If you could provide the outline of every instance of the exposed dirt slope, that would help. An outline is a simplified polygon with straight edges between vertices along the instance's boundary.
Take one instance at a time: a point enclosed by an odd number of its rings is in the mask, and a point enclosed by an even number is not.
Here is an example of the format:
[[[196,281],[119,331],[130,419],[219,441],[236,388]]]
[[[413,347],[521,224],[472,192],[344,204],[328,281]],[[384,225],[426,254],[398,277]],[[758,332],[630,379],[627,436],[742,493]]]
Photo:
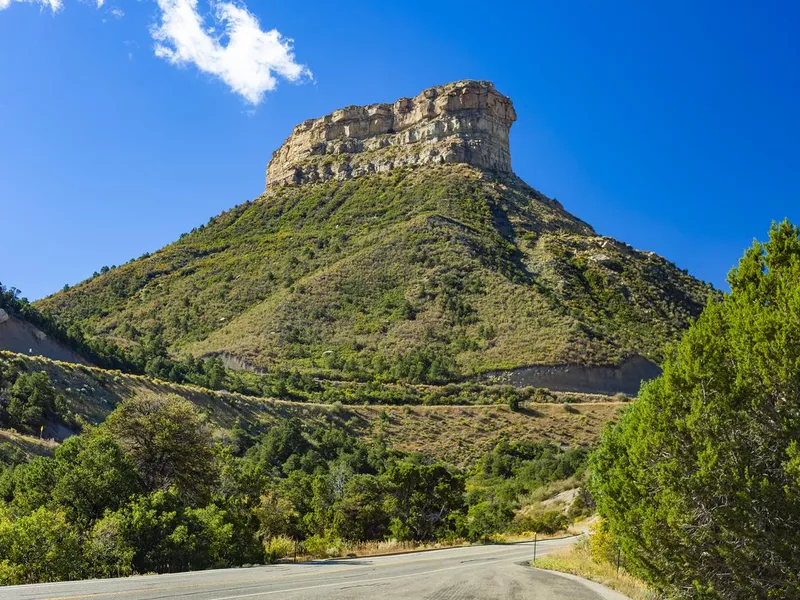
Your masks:
[[[14,316],[5,314],[7,318],[0,323],[0,349],[12,352],[35,356],[42,356],[50,359],[76,363],[87,364],[85,360],[70,348],[52,339],[29,323]]]

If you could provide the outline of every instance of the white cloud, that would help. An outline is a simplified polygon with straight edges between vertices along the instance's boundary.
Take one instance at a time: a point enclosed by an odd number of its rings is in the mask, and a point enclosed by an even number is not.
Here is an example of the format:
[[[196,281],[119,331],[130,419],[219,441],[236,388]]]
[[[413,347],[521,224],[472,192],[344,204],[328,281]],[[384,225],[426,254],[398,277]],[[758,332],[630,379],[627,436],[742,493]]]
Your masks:
[[[212,13],[206,17],[198,13],[197,0],[157,0],[162,13],[161,23],[151,29],[151,35],[156,42],[155,54],[173,64],[181,66],[194,64],[198,69],[219,78],[253,105],[260,104],[265,93],[274,89],[277,84],[276,75],[294,82],[311,75],[310,70],[295,61],[291,39],[284,38],[276,29],[263,32],[256,17],[242,5],[212,0]],[[210,19],[214,23],[210,26],[205,22]]]
[[[0,10],[6,9],[14,2],[37,4],[44,8],[45,7],[49,7],[54,14],[63,8],[62,0],[0,0]]]
[[[282,36],[276,29],[262,30],[257,19],[240,0],[209,0],[211,9],[207,15],[198,12],[198,0],[156,0],[161,13],[161,21],[149,30],[155,42],[155,55],[177,66],[194,65],[202,71],[217,77],[252,105],[257,105],[263,100],[264,94],[276,88],[278,76],[293,82],[312,77],[310,70],[305,66],[296,62],[293,50],[293,40]],[[63,0],[0,0],[0,10],[6,9],[14,2],[38,5],[55,13],[63,9]],[[122,9],[114,7],[105,11],[118,20],[126,15]],[[106,6],[106,0],[82,0],[96,5],[98,10]]]

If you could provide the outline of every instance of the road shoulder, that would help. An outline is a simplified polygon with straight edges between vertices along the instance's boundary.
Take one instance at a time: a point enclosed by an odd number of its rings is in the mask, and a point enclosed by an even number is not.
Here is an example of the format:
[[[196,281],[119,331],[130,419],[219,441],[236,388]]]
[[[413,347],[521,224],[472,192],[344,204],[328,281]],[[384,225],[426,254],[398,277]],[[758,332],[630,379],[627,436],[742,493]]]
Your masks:
[[[599,595],[605,600],[630,600],[630,598],[614,590],[596,582],[572,574],[535,567],[529,565],[527,567],[535,570],[552,574],[581,583],[583,585]]]

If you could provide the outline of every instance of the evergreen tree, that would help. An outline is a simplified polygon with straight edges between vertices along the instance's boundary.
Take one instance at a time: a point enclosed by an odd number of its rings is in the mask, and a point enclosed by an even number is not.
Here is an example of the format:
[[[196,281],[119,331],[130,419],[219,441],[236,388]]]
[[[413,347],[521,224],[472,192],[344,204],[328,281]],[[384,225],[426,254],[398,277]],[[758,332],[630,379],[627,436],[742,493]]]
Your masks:
[[[720,302],[711,302],[665,362],[663,376],[646,385],[618,425],[607,431],[592,461],[592,485],[598,508],[619,540],[630,569],[670,597],[714,599],[800,598],[800,451],[800,247],[797,228],[786,222],[773,226],[767,244],[754,243],[728,277],[732,292]]]

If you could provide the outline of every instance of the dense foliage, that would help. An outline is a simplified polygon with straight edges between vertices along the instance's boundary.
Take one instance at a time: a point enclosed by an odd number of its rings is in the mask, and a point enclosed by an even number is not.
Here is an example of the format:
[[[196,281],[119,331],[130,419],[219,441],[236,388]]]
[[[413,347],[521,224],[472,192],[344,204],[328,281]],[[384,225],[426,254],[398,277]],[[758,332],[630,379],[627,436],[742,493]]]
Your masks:
[[[665,363],[662,377],[644,386],[638,400],[630,407],[619,424],[606,433],[593,460],[593,486],[598,508],[620,544],[630,570],[670,597],[702,599],[800,598],[800,444],[800,241],[797,228],[785,222],[772,227],[768,243],[754,243],[728,277],[732,292],[720,302],[711,302]]]
[[[336,554],[344,544],[375,540],[424,541],[465,539],[478,540],[508,530],[552,531],[565,528],[569,519],[559,511],[538,515],[538,521],[514,518],[527,493],[544,484],[582,472],[584,451],[564,451],[547,444],[499,444],[472,475],[426,457],[388,450],[381,438],[359,442],[337,427],[305,427],[299,419],[287,419],[271,427],[239,422],[228,437],[216,441],[201,412],[184,399],[144,394],[122,403],[104,424],[65,441],[52,458],[40,457],[27,462],[2,447],[8,465],[0,476],[0,583],[18,583],[148,572],[160,572],[266,562],[297,551],[315,555]],[[502,497],[492,498],[488,485],[498,484]]]
[[[22,360],[15,360],[7,362],[0,362],[0,427],[10,427],[32,433],[39,433],[41,428],[47,423],[74,423],[74,415],[70,414],[64,395],[57,391],[47,374],[43,372],[29,372]]]
[[[473,540],[481,539],[498,531],[554,533],[564,529],[572,518],[591,512],[593,501],[583,491],[568,513],[544,509],[540,506],[535,510],[519,510],[527,505],[535,506],[536,492],[551,482],[569,480],[573,486],[581,480],[588,452],[585,448],[577,448],[564,451],[552,444],[501,440],[479,461],[468,492],[469,518],[468,537]]]
[[[464,164],[380,173],[350,181],[286,187],[225,212],[160,251],[98,274],[89,280],[36,303],[42,314],[91,340],[112,340],[123,347],[138,369],[177,381],[198,372],[186,363],[175,365],[169,358],[228,354],[239,358],[243,367],[325,374],[332,378],[369,382],[446,383],[484,371],[542,363],[610,363],[635,353],[658,359],[666,342],[676,337],[699,311],[710,289],[661,258],[595,234],[590,227],[518,180],[493,180]]]

